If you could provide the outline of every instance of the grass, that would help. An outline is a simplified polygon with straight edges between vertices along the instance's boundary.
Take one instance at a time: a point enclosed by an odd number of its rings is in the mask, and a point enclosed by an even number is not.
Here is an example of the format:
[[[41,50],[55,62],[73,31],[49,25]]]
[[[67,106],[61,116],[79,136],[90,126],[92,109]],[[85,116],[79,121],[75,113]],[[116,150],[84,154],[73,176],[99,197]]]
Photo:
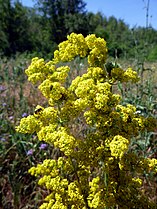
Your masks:
[[[20,55],[13,59],[8,59],[4,58],[0,60],[0,110],[0,169],[1,173],[0,184],[0,208],[7,209],[25,209],[38,208],[46,194],[45,191],[37,186],[37,179],[29,175],[27,172],[30,167],[39,163],[46,158],[52,158],[57,151],[49,145],[46,145],[44,149],[41,145],[44,142],[39,142],[36,137],[36,135],[23,135],[15,132],[15,126],[18,125],[21,118],[33,113],[34,109],[38,103],[43,106],[47,105],[47,102],[35,86],[28,82],[24,71],[30,63],[30,58],[24,55]],[[118,61],[123,68],[131,66],[139,73],[141,80],[137,85],[128,84],[123,86],[119,86],[118,92],[122,94],[124,104],[125,103],[131,103],[137,106],[137,110],[141,115],[148,116],[156,116],[157,112],[157,97],[156,93],[157,85],[157,63],[138,63],[134,61],[118,60]],[[153,130],[155,132],[140,134],[138,139],[133,139],[132,142],[131,150],[135,151],[140,155],[157,158],[157,130]],[[155,190],[157,186],[157,177],[152,176],[150,181],[144,174],[144,184],[142,189],[148,194],[150,198],[157,202]],[[67,86],[75,76],[82,74],[86,68],[87,64],[85,59],[81,61],[77,59],[70,64],[72,70],[67,81]]]
[[[36,106],[40,99],[44,102],[41,95],[39,91],[28,82],[24,71],[30,63],[30,59],[22,57],[16,59],[12,59],[8,60],[6,59],[0,60],[1,64],[0,73],[0,98],[1,96],[0,105],[1,105],[0,112],[0,169],[2,174],[0,180],[0,208],[6,209],[27,208],[37,208],[40,204],[40,200],[43,195],[43,191],[38,188],[38,193],[34,193],[33,191],[36,187],[36,180],[27,173],[28,169],[34,164],[40,161],[44,157],[52,155],[47,149],[45,153],[45,151],[40,149],[40,143],[37,143],[36,136],[23,135],[15,132],[15,127],[19,122],[21,118],[25,115],[31,114],[35,106]],[[32,150],[34,151],[33,155],[29,155],[27,151]]]

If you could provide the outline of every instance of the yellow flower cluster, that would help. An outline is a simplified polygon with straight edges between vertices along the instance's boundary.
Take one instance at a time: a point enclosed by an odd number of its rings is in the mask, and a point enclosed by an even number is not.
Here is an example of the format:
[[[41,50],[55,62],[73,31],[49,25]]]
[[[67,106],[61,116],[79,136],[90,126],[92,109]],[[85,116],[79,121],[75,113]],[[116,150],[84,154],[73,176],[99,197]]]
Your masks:
[[[157,172],[157,159],[148,159],[148,165],[150,170],[155,172],[156,174]]]
[[[50,107],[44,108],[39,105],[37,105],[37,107],[35,109],[34,115],[30,115],[27,117],[21,119],[20,124],[17,128],[16,126],[16,131],[23,133],[37,133],[44,127],[50,125],[51,127],[51,129],[55,130],[56,126],[56,123],[58,119],[57,112],[53,107]]]
[[[72,33],[71,34],[67,36],[67,41],[65,41],[59,44],[58,46],[59,50],[56,50],[54,53],[54,57],[53,61],[55,64],[61,61],[63,62],[67,62],[72,60],[78,55],[80,55],[80,57],[85,57],[87,54],[88,49],[87,45],[85,41],[85,39],[82,34],[78,34]]]
[[[110,145],[111,155],[114,156],[116,158],[122,158],[126,151],[128,150],[129,142],[127,139],[119,135],[118,135],[114,137],[112,141],[111,140],[109,147]]]
[[[117,105],[116,110],[117,108],[118,113],[119,111],[121,115],[123,121],[126,122],[129,120],[129,116],[131,118],[133,118],[136,111],[136,107],[132,105],[128,104],[127,107],[121,105]]]
[[[51,193],[45,198],[45,202],[40,207],[40,209],[80,209],[95,208],[100,209],[116,207],[121,208],[139,208],[154,208],[153,203],[147,200],[143,203],[143,194],[139,189],[142,184],[141,178],[136,178],[136,174],[140,175],[144,172],[157,172],[157,160],[153,159],[146,159],[128,151],[131,139],[131,137],[139,135],[139,131],[149,130],[153,129],[156,123],[156,119],[142,117],[137,114],[134,106],[129,104],[125,106],[121,105],[121,96],[112,92],[113,86],[117,82],[138,82],[138,74],[130,68],[124,70],[118,67],[113,67],[110,72],[105,68],[105,64],[107,57],[107,49],[105,40],[97,37],[93,34],[85,37],[81,34],[72,33],[67,38],[67,40],[59,44],[59,49],[55,51],[53,60],[49,62],[45,63],[44,59],[34,58],[31,64],[26,71],[29,80],[35,83],[39,84],[39,89],[48,100],[50,106],[45,108],[38,105],[35,109],[34,114],[22,119],[16,130],[23,133],[32,133],[36,132],[39,140],[44,141],[59,149],[61,156],[55,160],[45,159],[43,163],[31,168],[29,172],[39,178],[39,185],[46,187]],[[58,67],[59,62],[69,62],[77,56],[88,58],[88,70],[81,76],[76,77],[68,86],[65,84],[70,68],[67,66]]]
[[[100,192],[101,194],[99,183],[100,185],[100,178],[98,177],[94,178],[93,179],[89,184],[90,188],[90,194],[88,198],[88,204],[90,208],[100,208],[101,201],[100,196]]]
[[[42,127],[40,131],[39,131],[37,135],[38,135],[39,140],[44,141],[48,143],[52,144],[56,147],[60,149],[61,151],[65,153],[65,155],[70,155],[74,148],[75,142],[75,138],[67,133],[66,129],[63,127],[59,127],[58,130],[54,130],[55,126],[50,125],[48,126]]]
[[[65,86],[64,88],[59,82],[53,82],[48,79],[46,79],[46,80],[42,82],[42,83],[39,87],[39,89],[46,98],[51,99],[51,101],[56,101],[62,98],[62,94],[63,96],[66,92]]]
[[[25,133],[31,133],[38,132],[42,126],[42,123],[38,120],[37,119],[37,118],[32,115],[27,116],[29,117],[23,118],[22,118],[20,122],[20,126],[16,127],[16,131],[18,132]]]
[[[106,45],[106,41],[104,39],[100,38],[96,38],[96,37],[93,33],[92,35],[88,35],[85,39],[89,49],[90,49],[90,52],[88,58],[88,62],[90,66],[103,66],[103,64],[105,64],[107,57],[107,50],[108,52]]]
[[[88,62],[90,66],[101,66],[105,63],[107,56],[107,49],[105,40],[101,38],[96,38],[96,37],[93,33],[92,35],[88,35],[85,39],[82,34],[77,34],[73,33],[67,36],[67,41],[65,41],[59,44],[59,50],[57,50],[54,52],[54,56],[53,63],[56,64],[61,61],[63,62],[67,62],[73,60],[76,56],[85,57],[88,55]],[[89,56],[88,54],[89,51]]]
[[[77,187],[78,182],[76,181],[72,182],[71,182],[68,187],[68,191],[69,201],[71,201],[73,203],[72,206],[74,208],[78,208],[77,204],[78,205],[82,207],[80,208],[86,208],[84,202],[83,195],[81,195],[79,190],[80,190],[78,186]]]
[[[135,70],[134,72],[132,68],[128,68],[125,72],[123,69],[119,68],[113,68],[111,71],[112,82],[119,81],[123,82],[127,82],[130,81],[134,83],[135,82],[139,81],[139,78],[136,71]]]
[[[32,82],[32,83],[36,83],[38,81],[44,81],[48,75],[49,74],[53,73],[55,70],[55,64],[54,66],[51,60],[49,63],[45,64],[45,62],[43,58],[39,59],[40,58],[36,57],[34,59],[33,57],[31,64],[28,68],[28,69],[25,70],[26,75],[27,73],[28,79],[28,80]]]
[[[57,161],[48,159],[44,160],[42,164],[38,164],[37,167],[32,167],[29,171],[32,175],[37,176],[43,175],[43,177],[39,180],[38,184],[42,186],[44,186],[49,190],[51,191],[50,195],[49,195],[44,199],[49,203],[44,203],[39,209],[48,207],[53,208],[68,208],[68,205],[71,204],[71,208],[86,208],[85,205],[84,201],[83,196],[81,193],[80,188],[77,181],[69,183],[67,179],[63,178],[62,178],[58,175],[65,172],[67,175],[68,169],[66,160],[61,157]]]

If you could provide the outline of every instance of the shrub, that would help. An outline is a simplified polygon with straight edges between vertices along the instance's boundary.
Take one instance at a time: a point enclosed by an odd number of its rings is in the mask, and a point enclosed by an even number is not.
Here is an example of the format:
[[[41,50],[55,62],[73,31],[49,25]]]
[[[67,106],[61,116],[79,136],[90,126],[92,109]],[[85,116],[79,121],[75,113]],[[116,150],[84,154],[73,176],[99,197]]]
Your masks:
[[[142,173],[157,172],[157,160],[137,156],[135,153],[129,151],[129,147],[132,137],[138,136],[139,132],[147,130],[149,131],[153,130],[156,124],[156,120],[150,117],[145,118],[137,113],[136,107],[130,104],[124,105],[121,104],[121,96],[115,92],[115,87],[118,83],[133,82],[138,82],[139,79],[137,73],[131,68],[124,70],[117,66],[107,65],[107,49],[105,40],[101,38],[96,38],[95,34],[89,35],[85,38],[80,34],[72,34],[67,37],[67,40],[59,44],[59,49],[54,52],[54,59],[46,63],[43,59],[33,58],[31,64],[26,71],[28,78],[31,82],[39,84],[39,88],[44,96],[48,99],[49,105],[48,107],[37,106],[33,115],[21,119],[20,125],[16,128],[18,132],[27,133],[36,133],[39,140],[51,144],[59,150],[59,154],[52,159],[46,159],[40,164],[29,169],[29,173],[39,178],[38,184],[43,186],[49,191],[49,195],[45,198],[45,202],[40,207],[40,209],[66,209],[70,208],[74,209],[81,208],[85,209],[94,208],[104,209],[105,208],[155,208],[155,204],[146,197],[141,189],[142,183]],[[68,73],[72,69],[66,64],[77,56],[88,58],[88,66],[87,70],[82,76],[78,76],[67,86]],[[64,66],[60,66],[59,63],[64,63]]]

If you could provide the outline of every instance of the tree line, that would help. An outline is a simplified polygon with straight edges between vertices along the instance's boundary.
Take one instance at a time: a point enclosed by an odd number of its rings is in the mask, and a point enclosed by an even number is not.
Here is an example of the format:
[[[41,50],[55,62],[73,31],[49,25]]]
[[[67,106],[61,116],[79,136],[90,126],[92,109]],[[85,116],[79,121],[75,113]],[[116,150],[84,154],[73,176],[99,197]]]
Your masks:
[[[0,0],[0,52],[1,56],[12,56],[19,52],[21,53],[26,52],[31,53],[35,52],[39,55],[46,57],[52,56],[53,52],[57,47],[58,43],[66,40],[67,35],[72,32],[81,33],[85,36],[92,33],[95,33],[97,37],[103,37],[107,42],[109,50],[109,55],[115,57],[126,57],[124,58],[134,57],[142,54],[146,59],[152,60],[157,58],[157,31],[151,27],[135,27],[131,29],[122,19],[117,19],[113,16],[108,18],[103,14],[99,12],[95,14],[86,10],[86,3],[82,0],[35,0],[35,8],[30,8],[23,6],[19,0],[14,1],[12,0]]]

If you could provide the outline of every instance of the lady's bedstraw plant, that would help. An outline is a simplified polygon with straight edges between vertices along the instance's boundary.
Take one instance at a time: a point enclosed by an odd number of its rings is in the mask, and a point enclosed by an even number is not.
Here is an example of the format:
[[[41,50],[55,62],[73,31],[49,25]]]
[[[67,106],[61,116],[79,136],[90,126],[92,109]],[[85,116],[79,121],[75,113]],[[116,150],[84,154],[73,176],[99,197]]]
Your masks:
[[[47,188],[50,193],[45,199],[45,203],[40,206],[40,209],[84,209],[95,208],[99,209],[112,208],[155,208],[155,204],[150,201],[139,188],[141,187],[142,183],[140,176],[144,172],[157,172],[157,160],[139,157],[135,154],[128,151],[131,138],[137,136],[139,131],[152,130],[157,122],[151,118],[144,118],[136,113],[136,108],[129,104],[125,106],[120,105],[121,99],[121,95],[113,93],[112,87],[118,82],[137,82],[139,79],[136,72],[129,68],[126,70],[116,67],[109,70],[105,65],[107,57],[107,49],[105,39],[98,38],[94,35],[89,35],[85,38],[80,34],[73,33],[67,37],[67,40],[59,44],[59,49],[54,52],[54,60],[45,63],[44,59],[33,58],[32,62],[26,71],[29,81],[40,84],[39,88],[44,96],[48,99],[49,106],[45,108],[38,105],[34,114],[22,119],[16,130],[23,133],[32,133],[36,132],[39,140],[47,142],[60,150],[60,157],[57,159],[47,159],[35,167],[30,168],[29,173],[39,178],[39,184]],[[70,68],[65,65],[61,67],[57,67],[60,62],[68,62],[73,60],[77,56],[88,58],[88,68],[86,73],[81,76],[76,77],[68,87],[65,84]]]

